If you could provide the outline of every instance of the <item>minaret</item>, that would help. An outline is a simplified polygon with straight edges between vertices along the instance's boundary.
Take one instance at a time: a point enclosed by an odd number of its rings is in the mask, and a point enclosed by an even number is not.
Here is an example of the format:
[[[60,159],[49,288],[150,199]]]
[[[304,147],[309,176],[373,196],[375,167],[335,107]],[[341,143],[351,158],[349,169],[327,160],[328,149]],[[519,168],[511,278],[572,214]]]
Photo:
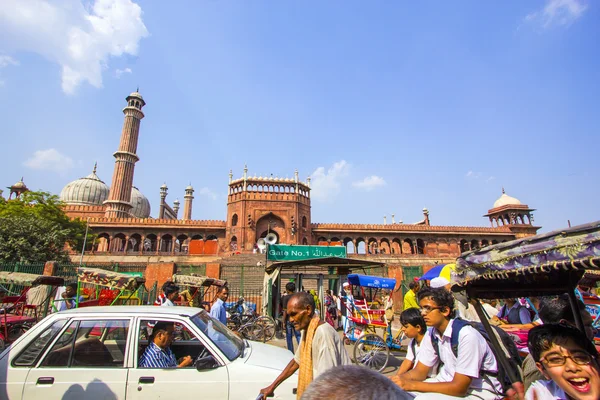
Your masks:
[[[105,216],[109,218],[130,218],[131,202],[131,195],[134,173],[135,164],[139,159],[136,153],[138,141],[140,122],[144,115],[142,111],[145,102],[137,90],[126,97],[127,105],[123,110],[125,116],[119,148],[114,154],[116,160],[108,199],[103,203],[107,205]]]
[[[178,219],[178,212],[180,208],[180,202],[177,198],[173,203],[173,210],[175,214],[176,219]]]
[[[168,192],[168,188],[165,182],[160,188],[160,199],[159,214],[158,218],[160,219],[164,219],[165,209],[166,199]]]
[[[194,190],[192,186],[190,184],[185,190],[184,203],[183,216],[183,220],[191,220],[192,218],[192,200],[194,199],[193,194]]]

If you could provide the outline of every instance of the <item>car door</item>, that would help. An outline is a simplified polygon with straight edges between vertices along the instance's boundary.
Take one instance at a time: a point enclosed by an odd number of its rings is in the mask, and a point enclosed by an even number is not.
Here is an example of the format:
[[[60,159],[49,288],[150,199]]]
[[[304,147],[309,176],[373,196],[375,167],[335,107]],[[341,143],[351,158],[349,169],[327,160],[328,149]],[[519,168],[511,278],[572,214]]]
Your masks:
[[[133,366],[128,373],[127,392],[127,400],[167,399],[197,397],[206,400],[212,399],[219,400],[227,399],[229,394],[229,378],[227,366],[199,333],[183,320],[161,318],[160,322],[172,322],[176,324],[175,338],[170,346],[177,359],[190,354],[195,361],[199,356],[211,356],[215,359],[217,368],[211,369],[205,369],[200,371],[193,365],[189,367],[164,369],[158,368],[139,368],[139,360],[148,345],[151,335],[152,327],[159,321],[146,319],[138,320],[136,336],[137,342],[132,348],[132,360]]]
[[[97,399],[125,400],[127,372],[125,364],[127,357],[130,319],[122,318],[109,319],[73,319],[57,338],[35,367],[31,369],[26,379],[23,392],[23,400],[49,399],[78,400],[84,398]]]

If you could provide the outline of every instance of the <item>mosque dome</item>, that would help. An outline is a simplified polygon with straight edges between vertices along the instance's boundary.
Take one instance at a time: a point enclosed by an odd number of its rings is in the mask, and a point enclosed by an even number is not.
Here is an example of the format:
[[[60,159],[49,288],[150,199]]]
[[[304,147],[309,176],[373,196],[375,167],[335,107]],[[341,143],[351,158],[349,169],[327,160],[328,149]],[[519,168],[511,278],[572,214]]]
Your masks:
[[[23,178],[21,178],[21,180],[13,185],[12,184],[11,189],[27,189],[27,188],[23,180]]]
[[[130,202],[132,206],[131,213],[138,218],[147,218],[150,216],[151,208],[149,200],[139,191],[137,187],[132,187],[131,198]]]
[[[507,195],[503,188],[502,194],[494,203],[494,204],[493,208],[497,208],[509,205],[522,205],[522,203],[517,199],[513,197]]]
[[[89,175],[69,183],[62,190],[60,194],[60,200],[66,204],[75,205],[102,205],[105,200],[107,200],[109,193],[109,188],[96,174],[96,168],[95,166],[93,172]]]
[[[137,98],[143,101],[143,98],[140,93],[136,91],[137,92],[132,92],[128,97],[128,98],[131,97]]]

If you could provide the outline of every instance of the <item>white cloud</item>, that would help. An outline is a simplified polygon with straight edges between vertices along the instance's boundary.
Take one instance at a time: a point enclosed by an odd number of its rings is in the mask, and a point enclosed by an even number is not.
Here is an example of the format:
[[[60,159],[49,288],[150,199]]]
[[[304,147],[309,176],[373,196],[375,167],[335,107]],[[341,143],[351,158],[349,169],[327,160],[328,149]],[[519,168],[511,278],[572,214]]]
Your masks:
[[[3,68],[12,65],[12,66],[16,66],[19,65],[19,62],[10,56],[0,54],[0,68]]]
[[[555,25],[569,25],[582,16],[588,7],[583,0],[547,0],[546,4],[542,10],[528,14],[525,18],[525,22],[539,22],[545,28]]]
[[[386,185],[385,179],[375,175],[371,176],[367,177],[360,181],[353,182],[352,185],[357,188],[367,191],[370,191],[378,187]]]
[[[493,181],[497,178],[493,177],[495,176],[491,176],[486,179],[486,183],[488,183]]]
[[[39,150],[35,152],[33,156],[23,163],[24,165],[32,169],[41,170],[49,170],[61,174],[63,174],[74,166],[73,160],[69,157],[60,153],[54,147],[46,150]]]
[[[468,178],[477,179],[482,176],[481,172],[475,172],[471,170],[467,172],[466,177]]]
[[[497,179],[493,176],[489,176],[485,175],[480,172],[477,172],[470,170],[466,173],[465,177],[472,180],[477,180],[481,178],[483,179],[485,183],[489,183]]]
[[[133,71],[129,68],[126,68],[122,69],[116,69],[115,71],[115,75],[117,79],[121,79],[119,78],[124,74],[131,74],[132,72]]]
[[[130,0],[96,0],[92,2],[81,0],[3,0],[0,10],[0,34],[14,51],[26,51],[36,53],[61,66],[62,72],[62,88],[65,93],[73,94],[78,86],[85,81],[98,88],[102,86],[102,71],[107,68],[109,57],[119,57],[125,54],[137,55],[139,41],[149,34],[142,20],[142,8]]]
[[[214,192],[210,189],[206,187],[202,187],[198,192],[200,195],[211,198],[212,200],[216,200],[217,198],[217,196],[215,192]]]
[[[351,165],[344,160],[336,162],[326,171],[324,167],[318,167],[311,175],[311,197],[315,200],[325,202],[331,202],[340,191],[340,180],[347,175]]]

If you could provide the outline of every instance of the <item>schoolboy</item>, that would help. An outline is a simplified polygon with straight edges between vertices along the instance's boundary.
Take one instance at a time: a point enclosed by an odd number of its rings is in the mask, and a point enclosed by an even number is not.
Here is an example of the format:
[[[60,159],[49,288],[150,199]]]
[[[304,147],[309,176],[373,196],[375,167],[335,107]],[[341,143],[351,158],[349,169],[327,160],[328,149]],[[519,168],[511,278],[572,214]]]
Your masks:
[[[434,399],[444,400],[457,399],[474,399],[493,400],[503,398],[501,383],[493,376],[498,370],[496,360],[485,339],[472,326],[464,326],[460,331],[458,339],[458,351],[456,357],[450,344],[454,317],[454,299],[451,293],[444,288],[427,288],[420,291],[418,296],[421,312],[427,325],[433,328],[422,340],[419,357],[419,361],[416,367],[403,374],[394,376],[392,380],[402,388],[406,394],[406,399],[416,398],[417,400]],[[427,379],[427,375],[439,361],[442,365],[436,377]],[[434,334],[437,340],[439,353],[434,347],[432,340]]]
[[[596,400],[600,399],[600,370],[597,359],[598,352],[592,342],[587,338],[585,334],[574,327],[566,324],[546,324],[531,329],[528,338],[528,347],[537,367],[545,379],[534,382],[526,393],[525,400],[545,399]]]

